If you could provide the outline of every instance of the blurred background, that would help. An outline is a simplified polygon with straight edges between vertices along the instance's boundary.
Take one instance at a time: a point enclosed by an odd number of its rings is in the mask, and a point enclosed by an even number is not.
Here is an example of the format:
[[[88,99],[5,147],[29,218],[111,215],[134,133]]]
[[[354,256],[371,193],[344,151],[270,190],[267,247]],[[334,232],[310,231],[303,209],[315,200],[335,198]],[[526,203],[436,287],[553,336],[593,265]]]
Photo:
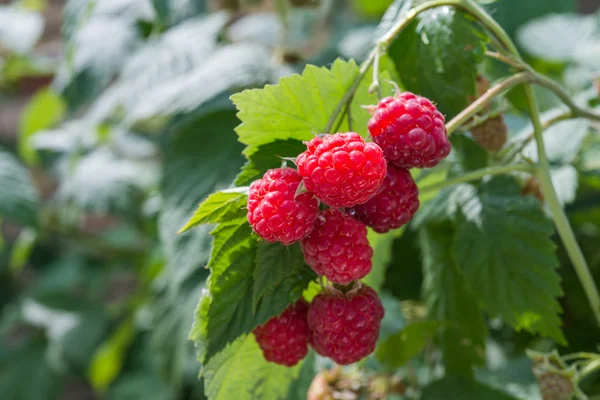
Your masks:
[[[279,77],[302,71],[305,64],[329,65],[336,57],[363,59],[372,42],[376,26],[391,0],[66,0],[0,0],[0,396],[1,400],[174,399],[204,399],[194,347],[186,338],[208,272],[203,268],[211,250],[207,227],[183,236],[175,235],[201,199],[216,189],[228,186],[244,161],[233,129],[238,123],[228,95],[242,89],[276,82]],[[499,0],[486,6],[524,50],[535,68],[561,81],[572,93],[578,93],[600,74],[600,0]],[[600,175],[582,176],[579,190],[593,194],[570,206],[572,219],[594,271],[600,270],[599,227],[588,222],[598,220]],[[584,343],[592,320],[581,313],[584,297],[564,299],[566,336]],[[585,58],[573,51],[572,41],[556,40],[557,33],[574,41],[585,39],[590,46]],[[512,347],[523,345],[531,338],[500,332],[498,336]],[[565,256],[564,285],[579,288]],[[406,289],[389,277],[389,290],[418,291],[418,272],[414,287]],[[541,93],[546,110],[556,105]],[[409,238],[398,245],[410,246]]]

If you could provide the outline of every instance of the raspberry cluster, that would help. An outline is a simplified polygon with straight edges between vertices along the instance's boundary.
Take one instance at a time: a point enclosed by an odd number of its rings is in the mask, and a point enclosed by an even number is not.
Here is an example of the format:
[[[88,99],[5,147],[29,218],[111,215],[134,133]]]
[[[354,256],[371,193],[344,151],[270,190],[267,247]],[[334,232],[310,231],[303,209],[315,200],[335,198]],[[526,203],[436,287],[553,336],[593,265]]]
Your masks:
[[[253,332],[266,360],[290,367],[295,365],[307,355],[309,343],[318,354],[330,358],[338,364],[345,365],[359,361],[373,352],[378,338],[381,322],[384,315],[384,309],[377,293],[368,286],[360,284],[346,292],[330,287],[315,297],[309,306],[305,300],[301,299],[293,306],[288,307],[281,315],[272,318],[263,325],[255,328]]]
[[[367,238],[367,226],[380,233],[401,227],[410,221],[419,207],[418,189],[408,169],[415,167],[433,167],[449,154],[450,147],[442,115],[428,99],[405,91],[381,100],[378,105],[369,107],[373,115],[367,126],[374,142],[367,142],[357,133],[349,132],[317,136],[306,143],[306,150],[296,157],[297,171],[290,168],[271,169],[250,186],[247,217],[254,231],[265,240],[290,245],[299,241],[306,262],[318,275],[326,278],[332,285],[314,299],[307,314],[305,303],[300,302],[253,332],[267,360],[286,365],[294,365],[305,356],[309,341],[318,353],[331,358],[339,364],[348,364],[364,358],[373,351],[384,311],[377,294],[370,288],[358,283],[371,271],[373,251]],[[323,207],[319,212],[319,201]]]

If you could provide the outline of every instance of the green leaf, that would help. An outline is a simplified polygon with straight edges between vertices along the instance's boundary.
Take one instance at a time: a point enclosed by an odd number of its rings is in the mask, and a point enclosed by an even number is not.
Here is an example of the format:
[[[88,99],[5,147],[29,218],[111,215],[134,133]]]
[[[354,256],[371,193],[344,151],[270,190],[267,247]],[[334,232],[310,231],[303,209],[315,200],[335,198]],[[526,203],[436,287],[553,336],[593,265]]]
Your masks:
[[[61,121],[64,116],[66,110],[66,106],[62,98],[53,91],[49,89],[42,89],[36,93],[26,106],[21,115],[19,130],[19,153],[23,160],[28,164],[35,164],[39,162],[37,155],[30,143],[31,136],[37,132],[51,128],[52,126]]]
[[[207,361],[241,335],[247,333],[273,316],[279,314],[299,297],[314,277],[314,273],[304,264],[302,255],[297,245],[288,248],[278,244],[257,243],[257,238],[253,235],[245,217],[222,223],[211,233],[215,236],[209,267],[212,272],[207,284],[207,291],[200,301],[190,338],[199,342],[201,362]]]
[[[265,242],[260,242],[258,245],[256,259],[256,265],[253,278],[254,282],[252,305],[255,313],[262,299],[267,295],[272,294],[279,286],[284,284],[290,288],[298,288],[305,289],[307,281],[317,277],[305,263],[303,255],[299,245],[284,246],[278,243],[272,244]],[[302,295],[300,290],[296,297]]]
[[[399,75],[406,89],[429,98],[436,102],[440,111],[450,119],[468,105],[468,96],[475,92],[475,79],[477,75],[477,64],[483,60],[485,48],[485,41],[481,32],[477,30],[476,25],[461,13],[449,7],[442,7],[422,13],[402,32],[389,48],[389,53],[396,66]]]
[[[450,399],[455,400],[516,400],[515,398],[495,389],[489,387],[483,384],[455,376],[447,376],[441,380],[432,383],[423,389],[422,400],[446,400]]]
[[[257,148],[255,152],[248,157],[248,161],[244,166],[236,178],[235,185],[248,185],[253,181],[260,178],[267,170],[280,167],[283,161],[283,157],[290,158],[295,158],[297,155],[306,150],[306,146],[302,141],[294,139],[276,140],[270,143],[264,144]]]
[[[222,191],[212,194],[203,202],[200,205],[191,218],[178,233],[182,233],[198,225],[209,223],[216,223],[234,219],[243,215],[245,211],[244,210],[247,204],[247,193],[248,188],[237,188],[234,190],[228,190]]]
[[[582,51],[587,43],[600,40],[600,36],[597,31],[598,27],[597,17],[593,15],[579,15],[578,14],[552,14],[532,20],[518,30],[517,35],[518,42],[528,54],[546,61],[559,63],[576,61],[582,58]]]
[[[87,211],[100,214],[117,213],[124,215],[135,215],[146,190],[155,185],[158,179],[158,166],[154,161],[127,159],[116,154],[107,146],[97,146],[93,151],[83,156],[68,174],[64,177],[58,192],[58,198],[63,202],[72,204]]]
[[[176,279],[169,279],[169,284],[159,293],[155,295],[151,310],[155,323],[150,333],[151,337],[151,349],[164,377],[168,379],[172,390],[178,390],[189,375],[189,368],[196,363],[196,355],[193,343],[188,338],[190,327],[190,318],[194,313],[198,300],[205,288],[204,282],[209,272],[202,270],[180,282]]]
[[[548,159],[551,163],[560,164],[571,163],[580,152],[582,144],[589,132],[590,126],[588,121],[584,119],[574,119],[560,122],[550,127],[544,131],[544,142]],[[537,161],[538,157],[537,150],[535,142],[531,142],[523,151],[523,154],[534,161]]]
[[[417,245],[416,230],[409,228],[405,229],[401,237],[397,238],[393,244],[391,262],[386,272],[383,289],[390,292],[396,298],[400,300],[409,300],[420,301],[423,277],[422,258],[420,249]]]
[[[204,366],[205,392],[209,400],[227,400],[234,399],[238,400],[269,399],[277,400],[286,398],[289,386],[293,380],[297,378],[302,367],[302,362],[291,368],[279,365],[266,361],[253,335],[247,335],[240,338],[226,348]]]
[[[172,141],[165,152],[163,174],[160,187],[162,198],[161,210],[158,219],[159,236],[165,251],[168,267],[181,279],[204,266],[209,259],[211,240],[208,226],[199,228],[177,236],[177,231],[184,225],[197,207],[207,196],[217,190],[228,186],[243,163],[241,152],[242,146],[237,142],[233,129],[238,122],[233,110],[222,110],[206,115],[200,115],[195,119],[174,128]]]
[[[72,55],[68,60],[64,60],[58,69],[54,85],[68,102],[71,108],[76,108],[87,103],[96,97],[104,87],[108,85],[121,68],[125,59],[140,45],[141,40],[134,21],[126,17],[116,17],[96,16],[81,24],[82,28],[75,30],[68,46]],[[108,37],[112,40],[101,40]]]
[[[44,28],[44,18],[40,13],[28,11],[14,5],[0,5],[0,46],[17,53],[22,54],[29,53],[34,47],[42,36]]]
[[[20,346],[12,348],[7,351],[0,351],[0,390],[3,400],[36,400],[50,398],[58,398],[63,382],[59,373],[52,368],[47,359],[47,347],[44,342],[28,342]]]
[[[151,0],[158,17],[162,24],[168,26],[173,25],[183,20],[201,13],[202,12],[206,11],[206,5],[204,1],[192,0],[175,1],[169,0]]]
[[[384,234],[379,234],[369,228],[368,233],[369,242],[373,250],[372,265],[372,270],[366,277],[362,279],[363,282],[378,291],[381,289],[384,283],[387,270],[392,260],[392,249],[395,239],[399,238],[404,233],[404,229],[393,230]]]
[[[30,257],[38,236],[38,231],[29,227],[25,227],[19,234],[14,244],[9,264],[9,269],[14,275],[18,275],[22,271]]]
[[[484,168],[488,166],[488,153],[472,139],[461,134],[451,136],[452,150],[447,160],[450,165],[449,176],[458,176],[479,169]]]
[[[4,150],[0,146],[0,189],[0,216],[6,219],[26,225],[33,226],[37,225],[39,202],[39,195],[30,175],[28,170],[11,154]]]
[[[560,328],[561,321],[559,315],[561,309],[557,299],[561,294],[560,277],[556,271],[558,263],[553,242],[550,237],[554,227],[542,210],[538,201],[530,196],[524,197],[520,195],[520,188],[512,177],[496,177],[482,185],[477,195],[463,205],[457,217],[457,228],[454,248],[457,263],[475,293],[490,313],[499,315],[514,328],[549,336],[560,343],[566,343]]]
[[[396,23],[404,19],[406,15],[413,7],[419,0],[394,0],[392,4],[388,8],[384,14],[375,32],[374,40],[378,39],[388,32]]]
[[[230,89],[238,89],[253,86],[260,86],[272,81],[274,74],[274,69],[268,53],[262,46],[246,43],[239,43],[222,47],[216,51],[195,68],[186,73],[181,73],[169,79],[159,83],[136,101],[127,111],[125,119],[129,124],[158,117],[182,114],[192,111]],[[219,75],[219,79],[214,78]]]
[[[416,228],[429,224],[438,224],[448,220],[454,220],[457,211],[461,204],[465,203],[475,195],[476,191],[474,186],[467,184],[460,184],[449,187],[447,187],[439,191],[438,195],[431,200],[422,205],[414,217],[411,225]]]
[[[393,369],[401,367],[422,351],[425,347],[429,340],[431,340],[440,327],[440,322],[429,320],[427,321],[421,321],[409,324],[405,328],[391,336],[378,345],[375,355],[380,362],[388,368]]]
[[[88,372],[90,383],[97,391],[104,391],[116,379],[124,365],[127,351],[131,345],[135,337],[136,329],[132,318],[128,318],[118,326],[118,327],[106,341],[98,348],[90,365]]]
[[[230,97],[239,111],[238,117],[243,123],[236,128],[240,141],[248,146],[244,153],[249,156],[256,152],[259,146],[278,140],[294,139],[299,140],[310,140],[316,134],[323,133],[329,118],[345,93],[351,86],[358,73],[359,69],[354,61],[347,62],[337,59],[330,69],[308,65],[301,75],[294,75],[282,78],[277,85],[268,85],[261,89],[246,90]]]
[[[468,286],[464,276],[453,257],[453,241],[455,233],[452,225],[446,224],[419,230],[422,253],[424,258],[424,295],[431,319],[444,323],[444,330],[439,336],[438,340],[443,352],[446,371],[450,373],[467,377],[472,377],[472,366],[484,362],[484,355],[485,341],[487,330],[483,315],[473,291]]]
[[[97,124],[108,119],[120,109],[126,111],[134,109],[140,100],[148,98],[149,93],[162,85],[171,81],[200,67],[204,62],[217,48],[217,36],[227,21],[227,13],[216,13],[206,16],[198,17],[171,28],[156,38],[152,38],[128,58],[117,81],[112,87],[104,92],[92,106],[85,119],[92,123]]]
[[[573,13],[577,11],[576,0],[528,0],[527,7],[522,7],[523,4],[521,0],[503,0],[493,3],[486,8],[491,12],[497,22],[506,30],[508,34],[514,37],[518,28],[525,23],[541,16],[552,13],[564,13],[569,12]],[[516,14],[515,10],[520,10]]]
[[[162,400],[174,397],[168,384],[162,380],[160,376],[150,373],[139,372],[138,371],[126,373],[119,377],[109,389],[107,397],[113,400],[129,400],[140,399],[149,400]]]

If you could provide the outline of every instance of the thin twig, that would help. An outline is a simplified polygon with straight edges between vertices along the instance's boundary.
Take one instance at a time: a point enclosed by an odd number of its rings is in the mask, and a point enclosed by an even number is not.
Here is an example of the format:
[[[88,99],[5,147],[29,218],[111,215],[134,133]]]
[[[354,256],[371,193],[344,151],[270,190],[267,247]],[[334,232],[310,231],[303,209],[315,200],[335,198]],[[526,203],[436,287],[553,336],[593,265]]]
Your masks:
[[[526,72],[522,72],[505,79],[491,88],[468,107],[446,124],[446,128],[449,135],[482,110],[496,97],[507,90],[515,86],[526,82],[531,79],[531,74]]]
[[[486,176],[504,174],[517,171],[529,172],[533,173],[534,169],[531,165],[521,163],[517,164],[513,164],[509,165],[488,167],[467,173],[463,175],[434,184],[424,186],[419,188],[420,193],[439,190],[443,188],[461,183],[464,183],[480,179]]]

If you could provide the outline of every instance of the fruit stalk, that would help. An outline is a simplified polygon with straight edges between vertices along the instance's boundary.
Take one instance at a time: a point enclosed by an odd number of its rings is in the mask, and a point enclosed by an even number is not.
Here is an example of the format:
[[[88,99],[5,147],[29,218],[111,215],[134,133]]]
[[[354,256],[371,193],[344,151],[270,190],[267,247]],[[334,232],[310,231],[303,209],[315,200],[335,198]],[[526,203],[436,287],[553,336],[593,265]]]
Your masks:
[[[430,191],[435,191],[450,186],[477,180],[489,175],[500,175],[516,171],[533,172],[535,168],[531,165],[527,164],[511,164],[507,165],[483,168],[451,179],[447,179],[441,182],[435,184],[424,186],[419,188],[419,193],[424,193]]]
[[[559,201],[553,186],[550,175],[550,166],[547,157],[543,140],[543,129],[535,96],[533,91],[530,85],[525,85],[525,91],[530,110],[532,120],[534,127],[534,135],[536,142],[538,153],[538,165],[537,174],[540,184],[542,192],[550,210],[557,230],[562,240],[586,295],[589,303],[598,324],[600,326],[600,295],[586,261],[576,239],[567,217]]]

